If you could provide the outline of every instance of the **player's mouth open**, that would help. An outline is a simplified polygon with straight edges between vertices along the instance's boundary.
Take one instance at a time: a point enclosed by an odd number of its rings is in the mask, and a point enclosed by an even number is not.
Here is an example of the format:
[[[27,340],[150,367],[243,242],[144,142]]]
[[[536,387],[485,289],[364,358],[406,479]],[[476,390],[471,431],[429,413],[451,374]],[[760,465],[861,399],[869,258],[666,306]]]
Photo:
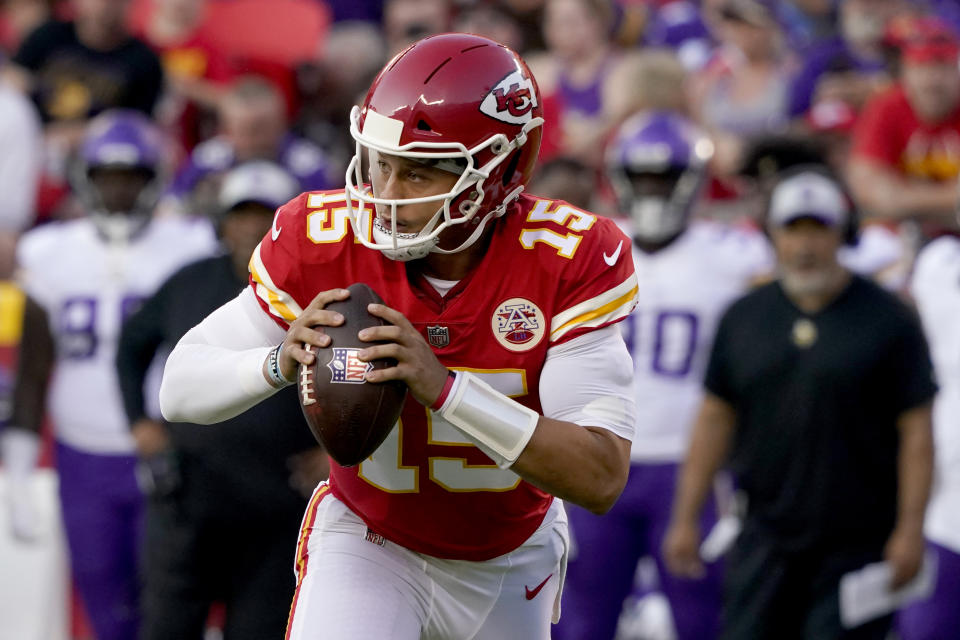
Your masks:
[[[411,225],[398,219],[396,222],[396,233],[400,236],[408,235],[412,236],[416,235],[417,231],[413,229]],[[392,232],[393,226],[390,216],[378,215],[375,220],[375,224],[381,229],[386,232]]]

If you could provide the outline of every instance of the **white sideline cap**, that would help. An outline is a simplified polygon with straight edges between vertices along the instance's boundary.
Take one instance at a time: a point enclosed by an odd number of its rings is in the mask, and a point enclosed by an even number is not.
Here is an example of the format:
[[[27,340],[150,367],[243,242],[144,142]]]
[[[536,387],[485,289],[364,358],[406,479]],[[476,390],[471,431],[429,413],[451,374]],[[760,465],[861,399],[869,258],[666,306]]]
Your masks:
[[[784,226],[800,218],[813,218],[830,227],[842,227],[848,225],[850,218],[850,207],[845,196],[839,186],[833,180],[819,173],[811,171],[797,174],[782,181],[773,190],[768,218],[769,226],[775,228]]]
[[[226,173],[220,188],[218,203],[222,212],[227,212],[243,203],[254,202],[275,210],[284,204],[300,192],[300,185],[293,176],[278,164],[267,161],[252,161],[237,166]]]

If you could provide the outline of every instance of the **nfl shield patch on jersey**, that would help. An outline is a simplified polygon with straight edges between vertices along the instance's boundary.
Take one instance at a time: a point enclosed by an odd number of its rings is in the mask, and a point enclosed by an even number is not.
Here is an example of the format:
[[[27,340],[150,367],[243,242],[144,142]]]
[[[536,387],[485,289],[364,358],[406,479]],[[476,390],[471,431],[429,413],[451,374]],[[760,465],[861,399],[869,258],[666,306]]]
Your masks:
[[[427,338],[428,342],[432,347],[441,348],[448,346],[450,342],[449,328],[445,326],[427,326]]]

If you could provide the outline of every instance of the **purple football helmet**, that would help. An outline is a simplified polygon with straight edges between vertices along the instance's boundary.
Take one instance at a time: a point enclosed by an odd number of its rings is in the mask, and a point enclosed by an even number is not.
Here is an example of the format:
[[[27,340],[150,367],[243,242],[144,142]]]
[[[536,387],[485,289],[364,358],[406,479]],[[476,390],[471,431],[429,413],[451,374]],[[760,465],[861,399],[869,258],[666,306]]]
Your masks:
[[[606,162],[607,174],[616,193],[622,212],[630,215],[634,237],[639,241],[651,244],[663,243],[678,235],[684,228],[706,180],[708,163],[713,154],[713,143],[692,122],[677,114],[661,110],[637,113],[621,125],[608,149]]]
[[[90,121],[80,148],[78,162],[71,176],[74,188],[101,233],[110,241],[126,241],[146,226],[159,198],[163,184],[164,144],[161,132],[144,114],[132,110],[116,109],[104,112]]]

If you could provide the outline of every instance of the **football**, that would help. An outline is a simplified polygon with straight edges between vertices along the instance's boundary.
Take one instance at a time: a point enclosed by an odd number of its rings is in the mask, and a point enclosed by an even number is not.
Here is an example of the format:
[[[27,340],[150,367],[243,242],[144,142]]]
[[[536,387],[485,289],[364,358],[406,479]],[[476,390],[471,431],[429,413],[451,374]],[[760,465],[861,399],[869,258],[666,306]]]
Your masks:
[[[365,283],[357,283],[347,287],[351,294],[348,299],[331,303],[325,308],[341,313],[346,320],[338,327],[323,326],[322,330],[332,339],[330,345],[324,348],[309,347],[316,357],[312,365],[300,365],[298,376],[299,401],[306,420],[314,435],[336,462],[342,466],[354,466],[370,456],[384,440],[399,418],[406,397],[407,387],[403,382],[370,383],[365,380],[365,374],[371,370],[394,366],[396,361],[387,359],[363,362],[357,358],[357,352],[372,344],[359,341],[358,332],[364,328],[389,323],[368,313],[366,305],[383,300]]]

